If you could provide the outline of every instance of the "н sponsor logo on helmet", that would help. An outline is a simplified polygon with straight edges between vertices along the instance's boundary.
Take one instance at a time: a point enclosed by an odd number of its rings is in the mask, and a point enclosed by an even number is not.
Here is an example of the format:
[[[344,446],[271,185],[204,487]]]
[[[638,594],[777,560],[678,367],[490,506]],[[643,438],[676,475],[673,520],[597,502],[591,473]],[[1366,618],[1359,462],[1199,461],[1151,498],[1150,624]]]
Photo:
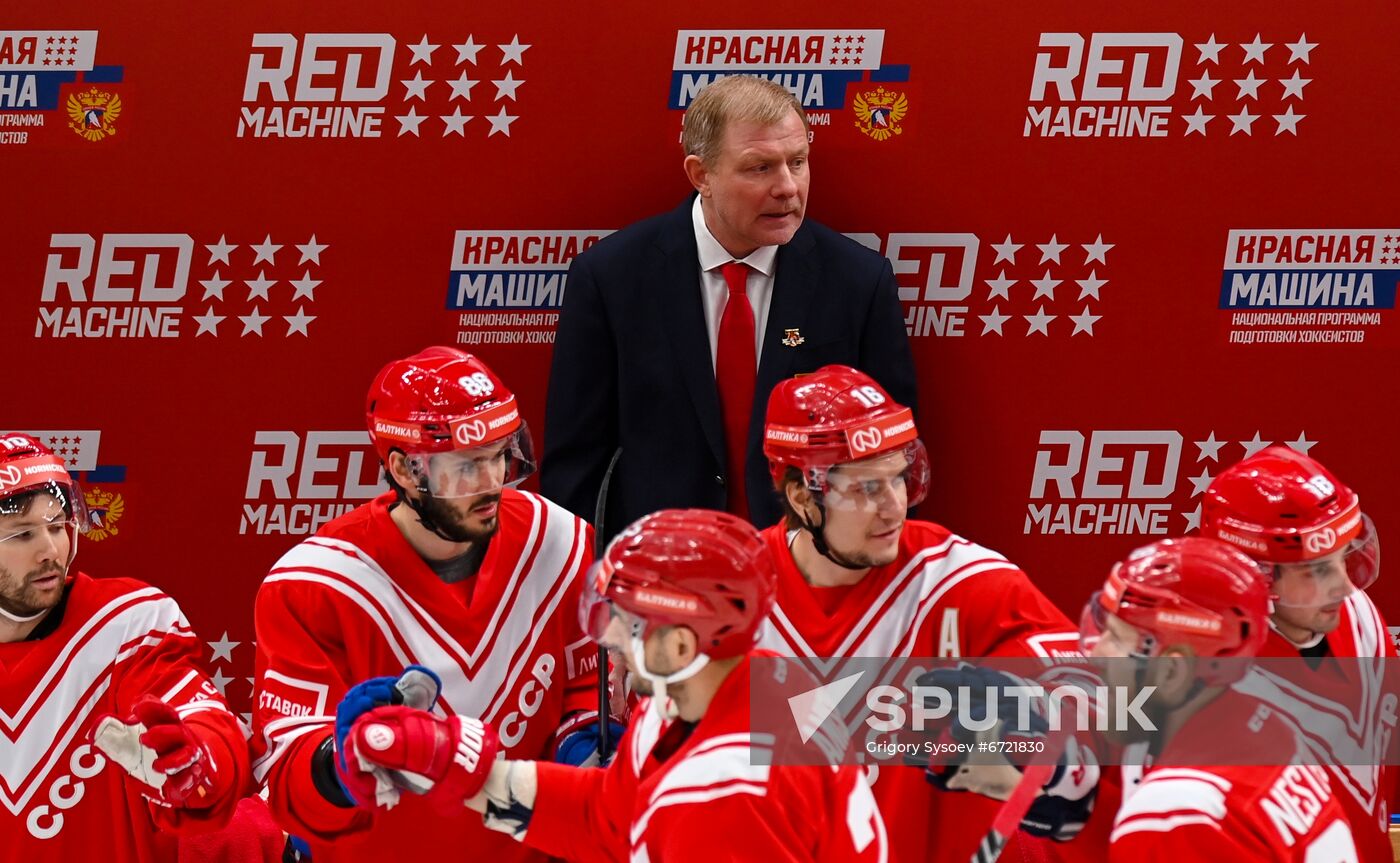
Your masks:
[[[1304,548],[1308,553],[1315,554],[1332,549],[1337,543],[1338,536],[1336,531],[1329,526],[1309,533],[1304,536],[1303,543]]]

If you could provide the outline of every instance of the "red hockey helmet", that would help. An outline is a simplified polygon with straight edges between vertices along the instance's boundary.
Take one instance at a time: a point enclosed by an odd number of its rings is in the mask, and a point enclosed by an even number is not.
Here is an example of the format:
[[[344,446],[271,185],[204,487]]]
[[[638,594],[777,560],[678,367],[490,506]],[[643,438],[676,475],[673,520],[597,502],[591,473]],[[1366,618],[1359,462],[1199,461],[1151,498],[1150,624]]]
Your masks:
[[[479,358],[451,347],[431,347],[408,358],[392,361],[376,375],[367,395],[366,416],[370,437],[379,456],[386,465],[394,448],[404,452],[421,485],[439,497],[464,497],[498,490],[502,485],[515,485],[533,472],[536,465],[529,430],[520,415],[514,395]],[[489,462],[499,457],[506,459],[504,477],[490,476]]]
[[[79,485],[68,472],[63,460],[35,438],[25,433],[0,434],[0,515],[22,515],[21,501],[31,500],[34,493],[45,493],[53,498],[59,508],[45,517],[54,527],[61,520],[70,535],[69,564],[76,553],[76,534],[88,531],[90,523],[83,493]],[[0,543],[28,534],[27,530],[0,535]]]
[[[1316,460],[1286,447],[1270,447],[1224,470],[1208,487],[1202,506],[1201,534],[1236,546],[1273,573],[1276,565],[1318,562],[1335,558],[1344,564],[1348,579],[1358,590],[1368,588],[1379,575],[1379,541],[1372,522],[1361,510],[1359,497]]]
[[[581,598],[580,616],[584,631],[601,642],[614,606],[641,622],[642,629],[632,635],[640,640],[657,627],[669,625],[689,627],[696,634],[701,652],[713,660],[745,654],[756,644],[757,630],[773,604],[776,587],[776,571],[766,543],[750,523],[727,513],[697,509],[660,511],[639,519],[618,535],[591,569]]]
[[[927,452],[919,438],[912,411],[894,401],[873,378],[849,366],[828,365],[813,373],[784,380],[776,386],[769,398],[765,422],[764,449],[775,484],[780,488],[787,468],[800,470],[809,489],[822,495],[825,505],[840,507],[842,503],[859,502],[863,484],[852,464],[894,453],[903,453],[906,466],[902,475],[910,507],[922,501],[927,493],[930,474]],[[836,475],[846,473],[844,482]]]
[[[1212,539],[1191,537],[1163,540],[1137,549],[1113,568],[1103,588],[1092,596],[1081,619],[1081,647],[1087,655],[1105,635],[1108,615],[1113,615],[1138,631],[1138,644],[1126,646],[1129,656],[1153,657],[1174,646],[1187,645],[1202,659],[1245,659],[1255,657],[1267,638],[1271,599],[1268,581],[1251,559],[1230,546]],[[1226,684],[1242,676],[1245,663],[1205,663],[1197,671],[1210,684]]]

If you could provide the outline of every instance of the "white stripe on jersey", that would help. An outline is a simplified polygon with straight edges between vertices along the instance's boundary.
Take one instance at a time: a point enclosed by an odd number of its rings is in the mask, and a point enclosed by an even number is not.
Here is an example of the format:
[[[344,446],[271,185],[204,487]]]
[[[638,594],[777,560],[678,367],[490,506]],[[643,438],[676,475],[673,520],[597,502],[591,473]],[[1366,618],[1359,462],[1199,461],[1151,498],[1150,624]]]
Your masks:
[[[772,741],[772,735],[754,735],[740,733],[721,736],[705,741],[689,752],[666,773],[653,791],[646,810],[632,825],[631,840],[633,847],[639,843],[653,814],[666,806],[707,801],[741,793],[766,797],[770,765],[752,763],[756,754],[767,753],[771,761],[771,747],[761,745],[763,738]]]
[[[1222,829],[1218,820],[1206,815],[1193,814],[1162,817],[1143,817],[1117,824],[1110,835],[1110,843],[1115,842],[1127,835],[1139,832],[1170,832],[1180,827],[1192,825],[1205,825],[1218,831]]]
[[[43,786],[52,767],[84,725],[93,708],[110,687],[112,669],[141,649],[157,643],[173,632],[184,632],[189,626],[175,601],[154,587],[145,587],[112,599],[89,618],[59,652],[15,715],[0,709],[0,797],[0,803],[17,816],[37,790]]]
[[[320,584],[346,597],[364,610],[400,663],[425,665],[439,674],[443,684],[441,699],[455,713],[490,720],[523,671],[543,631],[534,620],[550,621],[581,564],[585,545],[581,540],[582,524],[575,516],[535,494],[521,493],[532,507],[530,535],[512,572],[504,595],[474,648],[465,649],[375,561],[352,543],[317,537],[300,543],[280,559],[264,582],[307,582]],[[526,572],[526,563],[534,556],[534,564]],[[494,648],[485,655],[487,644]]]
[[[1133,832],[1162,832],[1187,824],[1205,824],[1219,829],[1219,822],[1227,816],[1226,792],[1232,787],[1228,781],[1211,773],[1185,768],[1152,770],[1133,793],[1124,800],[1116,816],[1111,842]]]

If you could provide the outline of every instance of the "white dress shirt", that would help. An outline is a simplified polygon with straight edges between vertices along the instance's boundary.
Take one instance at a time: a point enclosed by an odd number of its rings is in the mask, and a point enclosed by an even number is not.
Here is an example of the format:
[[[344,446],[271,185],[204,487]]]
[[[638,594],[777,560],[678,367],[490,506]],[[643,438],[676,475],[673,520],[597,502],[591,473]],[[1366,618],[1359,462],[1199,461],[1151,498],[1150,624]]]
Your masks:
[[[724,308],[728,300],[729,290],[720,268],[734,259],[713,236],[705,222],[700,199],[697,195],[692,211],[693,223],[697,244],[703,305],[713,368],[716,360],[718,331]],[[746,284],[747,297],[753,312],[755,324],[755,359],[761,361],[761,349],[773,290],[777,245],[759,247],[740,262],[750,266]]]

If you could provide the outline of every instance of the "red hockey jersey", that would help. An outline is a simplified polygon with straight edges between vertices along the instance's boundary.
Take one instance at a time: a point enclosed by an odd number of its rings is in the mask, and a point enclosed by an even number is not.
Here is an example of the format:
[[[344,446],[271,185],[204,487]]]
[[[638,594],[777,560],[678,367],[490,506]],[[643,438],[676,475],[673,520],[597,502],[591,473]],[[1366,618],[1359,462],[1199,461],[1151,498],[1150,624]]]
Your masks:
[[[1313,763],[1324,763],[1331,776],[1331,783],[1352,827],[1364,859],[1382,859],[1391,852],[1389,836],[1389,799],[1394,791],[1395,774],[1383,764],[1395,726],[1395,708],[1386,709],[1380,702],[1384,697],[1386,658],[1397,655],[1384,620],[1367,594],[1357,591],[1343,602],[1339,627],[1325,636],[1326,657],[1336,657],[1336,662],[1324,658],[1311,673],[1290,663],[1287,670],[1264,662],[1238,688],[1257,695],[1287,715],[1304,734],[1304,740],[1313,753]],[[1260,657],[1297,659],[1300,655],[1299,648],[1273,629]]]
[[[213,830],[227,822],[250,781],[246,733],[200,665],[200,645],[176,602],[156,588],[125,578],[95,580],[80,572],[69,579],[65,597],[29,640],[0,644],[0,830],[0,862],[21,863],[99,859],[106,861],[175,861],[177,833]],[[136,700],[149,692],[169,703],[203,740],[218,771],[228,771],[232,791],[211,808],[194,812],[150,804],[120,766],[110,763],[89,741],[99,718],[108,713],[125,718]]]
[[[765,863],[882,863],[889,858],[884,829],[874,798],[857,767],[773,765],[773,736],[751,733],[749,708],[752,665],[747,656],[732,670],[716,692],[702,720],[695,724],[663,721],[645,698],[633,713],[633,719],[609,768],[580,769],[540,763],[534,815],[524,843],[566,860],[602,863],[627,859],[635,863],[710,863],[717,860],[753,860]]]
[[[890,564],[874,568],[826,613],[816,589],[808,585],[791,556],[788,533],[782,524],[763,531],[779,569],[776,605],[760,633],[760,646],[783,655],[803,657],[1037,657],[1078,656],[1078,633],[1066,617],[1033,586],[1025,574],[1002,556],[930,522],[908,520],[901,536],[898,557]],[[891,859],[905,863],[932,861],[966,862],[976,849],[1002,804],[973,794],[939,792],[925,781],[922,770],[897,763],[869,766],[874,793],[886,818],[891,846]],[[1027,835],[1017,835],[1015,844],[1047,845],[1046,854],[1079,856],[1080,849],[1067,850]],[[854,734],[865,730],[856,717],[847,718]],[[916,676],[920,669],[909,669],[906,677]]]
[[[1300,745],[1290,726],[1255,698],[1241,694],[1222,696],[1192,717],[1136,782],[1125,781],[1124,800],[1115,820],[1109,854],[1109,863],[1177,863],[1190,860],[1356,863],[1376,858],[1362,857],[1324,768],[1300,763]],[[1237,760],[1240,752],[1277,752],[1276,766],[1180,766],[1182,759],[1216,763]],[[1190,753],[1189,759],[1177,758],[1177,753]]]
[[[499,504],[499,525],[476,576],[469,583],[449,585],[439,579],[406,541],[388,513],[395,496],[387,493],[335,520],[283,556],[266,576],[256,599],[257,669],[254,721],[254,774],[266,784],[273,813],[285,829],[309,841],[315,861],[399,859],[408,841],[423,849],[457,849],[470,856],[502,861],[532,859],[532,853],[471,817],[443,819],[418,796],[408,794],[391,810],[340,809],[324,799],[311,781],[313,752],[332,733],[336,706],[348,688],[369,677],[399,674],[409,663],[427,666],[443,679],[438,711],[482,718],[497,728],[505,754],[524,759],[544,757],[563,717],[571,711],[595,709],[597,650],[579,630],[577,604],[583,575],[592,558],[591,529],[577,517],[537,495],[506,489]]]

